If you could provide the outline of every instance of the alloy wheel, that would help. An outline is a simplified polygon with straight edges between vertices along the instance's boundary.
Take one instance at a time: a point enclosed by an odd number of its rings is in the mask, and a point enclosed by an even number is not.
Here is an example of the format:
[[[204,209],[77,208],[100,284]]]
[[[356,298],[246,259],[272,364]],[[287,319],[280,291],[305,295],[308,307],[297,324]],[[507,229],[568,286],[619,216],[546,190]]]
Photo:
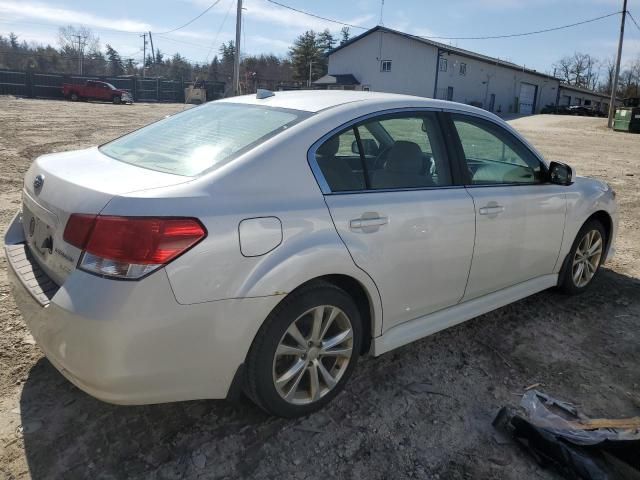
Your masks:
[[[272,370],[274,386],[279,395],[287,402],[300,405],[313,403],[329,393],[338,383],[347,369],[353,354],[353,328],[349,318],[339,307],[328,305],[321,305],[308,310],[291,323],[279,342],[274,356]]]
[[[587,232],[579,243],[574,256],[572,268],[572,276],[575,286],[579,288],[585,287],[591,281],[599,266],[603,251],[603,240],[599,231],[594,229]]]

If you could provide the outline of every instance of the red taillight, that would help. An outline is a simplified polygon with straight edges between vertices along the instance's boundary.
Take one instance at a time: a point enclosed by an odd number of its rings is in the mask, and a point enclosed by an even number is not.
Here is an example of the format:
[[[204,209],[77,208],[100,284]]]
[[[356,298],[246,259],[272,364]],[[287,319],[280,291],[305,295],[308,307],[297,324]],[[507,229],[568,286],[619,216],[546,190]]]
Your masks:
[[[191,218],[184,218],[97,216],[74,214],[70,218],[64,233],[65,241],[84,250],[80,268],[103,275],[128,278],[138,278],[168,263],[203,239],[207,232],[198,220]]]
[[[96,215],[82,214],[72,214],[67,222],[63,237],[64,241],[80,249],[84,249],[85,246],[95,222]]]

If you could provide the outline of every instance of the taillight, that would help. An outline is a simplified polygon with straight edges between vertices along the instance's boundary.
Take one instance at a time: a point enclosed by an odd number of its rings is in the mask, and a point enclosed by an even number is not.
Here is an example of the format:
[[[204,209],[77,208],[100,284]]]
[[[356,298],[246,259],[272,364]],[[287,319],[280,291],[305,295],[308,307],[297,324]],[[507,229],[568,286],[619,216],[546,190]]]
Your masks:
[[[140,217],[101,216],[73,214],[69,219],[63,237],[65,241],[84,251],[77,267],[94,274],[127,279],[138,279],[167,264],[206,237],[206,230],[197,219],[188,218]]]

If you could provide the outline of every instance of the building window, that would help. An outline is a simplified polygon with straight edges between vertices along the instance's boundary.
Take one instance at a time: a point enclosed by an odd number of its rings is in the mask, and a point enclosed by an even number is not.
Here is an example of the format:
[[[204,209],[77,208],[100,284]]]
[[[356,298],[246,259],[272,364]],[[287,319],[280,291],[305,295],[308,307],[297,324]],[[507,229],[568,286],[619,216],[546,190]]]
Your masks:
[[[363,85],[362,88],[363,91],[370,91],[370,86],[368,85]]]
[[[445,72],[447,71],[448,61],[446,58],[440,58],[439,61],[439,70],[443,72]]]
[[[459,70],[459,74],[462,75],[466,75],[466,71],[467,67],[466,63],[460,63]]]
[[[384,72],[390,72],[391,70],[392,61],[390,60],[382,60],[381,63],[381,71]]]

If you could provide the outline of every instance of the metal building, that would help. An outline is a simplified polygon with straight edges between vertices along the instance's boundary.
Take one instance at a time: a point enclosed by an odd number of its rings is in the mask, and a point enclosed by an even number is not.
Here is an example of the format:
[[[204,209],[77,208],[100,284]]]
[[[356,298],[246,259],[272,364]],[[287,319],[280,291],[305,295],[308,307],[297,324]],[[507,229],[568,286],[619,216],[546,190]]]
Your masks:
[[[481,107],[499,114],[527,114],[538,113],[544,106],[557,104],[560,83],[559,79],[509,62],[429,40],[380,26],[376,26],[329,52],[329,74],[313,83],[318,87],[333,89],[357,89],[401,93],[450,100]],[[341,84],[340,79],[349,79],[348,84]]]

